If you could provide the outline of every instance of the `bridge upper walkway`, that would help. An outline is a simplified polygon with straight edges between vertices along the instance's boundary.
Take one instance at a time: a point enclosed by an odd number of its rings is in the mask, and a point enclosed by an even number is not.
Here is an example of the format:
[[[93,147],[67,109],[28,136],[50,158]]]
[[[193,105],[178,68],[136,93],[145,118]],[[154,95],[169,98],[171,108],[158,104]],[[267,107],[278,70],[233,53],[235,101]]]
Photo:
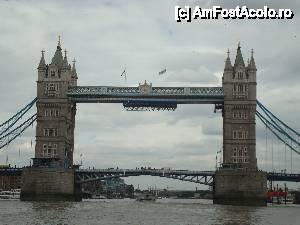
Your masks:
[[[70,87],[67,92],[67,96],[74,102],[89,103],[122,103],[129,100],[138,99],[144,100],[145,99],[149,99],[165,101],[170,100],[176,100],[176,104],[220,104],[224,102],[224,95],[222,87],[151,87],[145,90],[138,87],[125,87],[103,86],[76,86],[74,87]]]

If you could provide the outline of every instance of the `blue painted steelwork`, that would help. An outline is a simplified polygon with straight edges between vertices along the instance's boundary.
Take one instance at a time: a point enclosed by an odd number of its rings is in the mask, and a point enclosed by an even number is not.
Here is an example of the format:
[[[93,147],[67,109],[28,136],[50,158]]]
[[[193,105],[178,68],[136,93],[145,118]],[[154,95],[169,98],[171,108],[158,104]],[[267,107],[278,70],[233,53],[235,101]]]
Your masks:
[[[32,106],[36,103],[37,99],[37,97],[34,99],[27,105],[19,111],[13,116],[5,122],[0,125],[0,136],[4,134],[6,132],[21,119],[24,114],[28,112],[28,110],[32,108]]]
[[[17,127],[0,137],[0,149],[4,147],[10,143],[23,133],[27,128],[35,122],[37,118],[37,114],[35,114],[32,116],[24,122]]]
[[[21,176],[22,174],[22,168],[14,168],[10,167],[8,168],[0,168],[0,176]]]
[[[276,173],[270,172],[268,173],[267,174],[267,179],[270,181],[281,181],[296,182],[300,182],[300,174],[292,174],[280,173]]]
[[[137,176],[146,175],[164,177],[174,179],[196,183],[212,186],[213,182],[214,171],[199,171],[177,170],[151,169],[107,169],[101,170],[76,170],[75,177],[75,183],[85,183],[94,181],[99,180],[103,180],[110,179],[116,177],[122,177]]]
[[[259,101],[257,99],[257,104],[267,115],[274,123],[278,126],[276,122],[274,121],[278,121],[277,122],[286,129],[297,135],[299,138],[300,134],[300,133],[295,130],[287,125],[287,124],[282,121],[277,117],[270,111]]]
[[[207,185],[212,186],[215,173],[215,171],[200,171],[178,170],[151,169],[106,169],[84,170],[80,169],[75,171],[75,183],[85,183],[94,181],[99,180],[103,180],[110,179],[116,177],[121,177],[140,176],[145,175],[156,176],[174,179]],[[296,182],[300,182],[300,174],[275,173],[271,172],[267,172],[267,179],[271,181],[279,181]]]
[[[261,112],[257,109],[256,114],[258,117],[271,132],[282,142],[287,145],[290,149],[298,154],[300,154],[300,147],[299,149],[300,144],[299,139],[300,141],[300,134],[296,131],[287,125],[270,112],[270,111],[257,100],[257,104]]]
[[[144,93],[140,87],[122,87],[100,86],[77,86],[75,87],[70,87],[67,92],[67,95],[71,101],[75,102],[90,103],[121,103],[125,102],[129,100],[148,100],[150,99],[155,100],[176,101],[177,104],[222,104],[224,100],[223,87],[152,87]]]
[[[170,110],[174,111],[177,107],[177,105],[176,101],[156,100],[129,100],[124,102],[123,101],[123,105],[126,110],[131,111],[135,111],[158,110]]]
[[[121,177],[138,176],[145,175],[156,176],[192,182],[212,186],[213,184],[213,180],[215,171],[200,171],[178,170],[167,170],[159,169],[155,170],[153,169],[149,170],[147,169],[143,170],[129,169],[105,169],[85,170],[81,169],[75,171],[75,183],[85,183],[94,181],[99,180],[104,180],[111,179],[117,177]],[[267,172],[267,179],[270,181],[279,181],[296,182],[300,182],[300,174],[275,173],[271,172]],[[21,176],[23,168],[9,168],[0,168],[0,176]]]

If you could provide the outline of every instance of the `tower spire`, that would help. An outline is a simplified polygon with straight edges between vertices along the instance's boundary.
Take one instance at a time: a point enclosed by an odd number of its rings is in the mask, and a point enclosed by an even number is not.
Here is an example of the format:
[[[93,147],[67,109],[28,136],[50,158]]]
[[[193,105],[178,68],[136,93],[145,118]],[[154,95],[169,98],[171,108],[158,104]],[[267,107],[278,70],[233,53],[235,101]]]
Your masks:
[[[58,39],[57,48],[55,53],[52,59],[51,64],[56,64],[54,65],[58,66],[58,68],[62,68],[64,61],[61,49],[61,36],[59,35]]]
[[[44,56],[44,52],[45,52],[43,48],[41,52],[42,54],[39,64],[38,68],[45,68],[46,66]]]
[[[230,58],[229,54],[230,54],[229,48],[227,51],[227,58],[225,62],[225,66],[224,70],[232,70],[232,67]]]
[[[251,53],[251,57],[250,61],[249,66],[248,68],[254,70],[256,70],[257,69],[255,64],[254,57],[254,52],[252,47]]]
[[[76,72],[75,64],[76,62],[75,57],[72,62],[73,62],[73,65],[72,70],[75,70]]]
[[[61,51],[61,36],[59,34],[58,39],[57,49],[58,47]]]
[[[63,66],[63,68],[68,68],[68,64],[67,55],[67,51],[65,48],[64,53]]]
[[[238,44],[237,53],[234,65],[234,67],[241,66],[245,67],[243,66],[245,66],[243,58],[241,51],[240,41]]]
[[[78,79],[75,65],[76,62],[75,57],[72,62],[73,62],[72,70],[71,70],[73,74],[71,75],[74,77],[77,79]]]

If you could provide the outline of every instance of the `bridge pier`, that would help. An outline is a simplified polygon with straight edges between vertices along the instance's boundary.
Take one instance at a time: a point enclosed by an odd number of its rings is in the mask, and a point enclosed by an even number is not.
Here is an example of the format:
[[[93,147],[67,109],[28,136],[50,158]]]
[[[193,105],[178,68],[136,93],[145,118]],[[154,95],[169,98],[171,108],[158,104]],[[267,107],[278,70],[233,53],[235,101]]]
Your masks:
[[[80,185],[75,184],[75,170],[71,168],[54,168],[44,167],[46,168],[38,167],[31,167],[25,168],[23,170],[22,176],[21,201],[45,201],[49,200],[78,201],[82,200]]]
[[[217,171],[216,171],[214,179],[214,191],[213,202],[214,204],[233,205],[261,206],[266,206],[267,179],[266,173],[261,171],[254,171],[232,170],[228,170],[222,169]]]

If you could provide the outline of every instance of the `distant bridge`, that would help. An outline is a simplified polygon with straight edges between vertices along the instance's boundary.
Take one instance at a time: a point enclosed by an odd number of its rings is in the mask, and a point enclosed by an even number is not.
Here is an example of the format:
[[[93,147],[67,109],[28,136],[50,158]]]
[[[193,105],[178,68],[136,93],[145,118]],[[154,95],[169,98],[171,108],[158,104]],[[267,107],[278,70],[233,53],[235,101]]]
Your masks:
[[[212,186],[214,177],[215,171],[200,171],[178,170],[152,169],[78,169],[75,173],[75,183],[81,184],[95,181],[100,180],[106,180],[119,177],[119,178],[124,177],[139,176],[146,175],[162,177],[191,182],[206,185]],[[275,172],[267,172],[267,179],[270,181],[300,182],[300,174],[277,173]],[[22,168],[0,168],[0,176],[22,176]]]
[[[83,170],[77,170],[75,174],[75,183],[84,183],[99,180],[103,180],[110,179],[116,177],[122,177],[139,176],[146,175],[162,177],[180,180],[183,181],[187,181],[200,184],[212,186],[214,177],[215,171],[201,171],[179,170],[175,170],[153,169],[99,169],[94,170],[86,169],[88,170],[81,169]],[[267,179],[270,181],[300,182],[300,174],[293,174],[281,173],[267,172]]]
[[[199,171],[179,170],[175,170],[153,169],[100,169],[98,170],[77,170],[75,174],[75,183],[84,183],[98,180],[102,180],[109,179],[117,177],[122,177],[139,176],[146,175],[163,177],[175,179],[183,181],[187,181],[200,184],[209,185],[211,186],[213,183],[214,171]]]

